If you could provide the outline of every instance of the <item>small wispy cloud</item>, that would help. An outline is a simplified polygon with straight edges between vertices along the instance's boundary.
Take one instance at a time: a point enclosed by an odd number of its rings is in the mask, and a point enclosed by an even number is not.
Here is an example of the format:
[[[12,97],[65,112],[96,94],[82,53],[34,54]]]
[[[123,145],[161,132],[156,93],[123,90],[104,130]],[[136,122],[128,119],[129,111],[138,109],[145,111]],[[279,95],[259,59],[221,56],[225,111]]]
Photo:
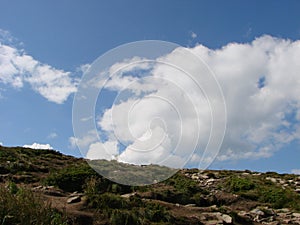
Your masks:
[[[291,172],[293,174],[295,174],[300,175],[300,169],[292,169]]]
[[[50,133],[47,137],[49,139],[53,139],[59,136],[58,135],[58,134],[54,132]]]
[[[78,72],[83,73],[87,72],[91,65],[89,64],[82,64],[84,65],[80,65],[76,70]]]
[[[193,39],[197,38],[197,34],[195,32],[191,31],[190,34],[191,38]]]

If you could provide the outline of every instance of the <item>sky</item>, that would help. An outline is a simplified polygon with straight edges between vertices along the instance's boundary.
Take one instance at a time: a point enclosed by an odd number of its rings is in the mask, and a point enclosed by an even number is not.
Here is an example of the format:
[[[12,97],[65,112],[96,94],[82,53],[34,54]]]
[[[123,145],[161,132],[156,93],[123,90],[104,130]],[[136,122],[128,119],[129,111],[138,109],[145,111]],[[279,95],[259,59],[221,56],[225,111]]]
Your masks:
[[[126,136],[126,130],[122,120],[122,112],[132,104],[132,96],[111,106],[109,99],[125,87],[132,91],[143,90],[145,83],[141,83],[128,87],[127,80],[136,81],[132,74],[126,75],[118,74],[107,84],[108,98],[97,101],[95,121],[99,132],[105,136],[95,141],[88,133],[83,141],[74,136],[72,121],[72,108],[74,97],[80,88],[80,82],[84,73],[97,58],[113,48],[131,42],[146,40],[158,40],[172,42],[184,47],[204,61],[214,73],[224,95],[226,107],[227,124],[224,139],[218,155],[209,167],[213,169],[247,169],[259,171],[274,171],[288,173],[300,173],[300,98],[300,30],[299,1],[173,1],[100,1],[94,0],[84,1],[57,0],[40,2],[36,0],[24,1],[15,1],[1,0],[0,17],[0,144],[7,146],[23,146],[35,148],[52,148],[66,154],[80,156],[80,145],[84,143],[90,155],[103,144],[115,154],[122,149],[121,160],[128,162],[148,163],[149,157],[137,159],[133,152],[116,141],[108,115],[116,108],[115,121],[120,140],[131,147],[137,145],[136,140],[147,139],[147,128],[143,122],[154,116],[160,115],[170,127],[169,131],[173,136],[164,143],[159,150],[162,154],[157,158],[166,157],[176,145],[178,127],[174,121],[172,112],[163,104],[154,100],[148,101],[146,94],[140,96],[140,109],[133,112],[132,121],[134,138]],[[174,78],[182,75],[163,66],[139,65],[151,73],[148,91],[168,98],[177,92],[167,91],[160,79],[170,79],[177,84],[181,83]],[[200,118],[190,113],[194,110],[181,111],[181,125],[190,129],[175,162],[185,162],[185,154],[191,156],[193,136],[199,130],[192,125]],[[191,103],[197,112],[203,113],[200,122],[202,128],[200,134],[202,138],[210,132],[210,121],[206,116],[210,114],[203,96],[199,94],[194,96]],[[174,64],[189,67],[188,57],[181,57],[169,51],[165,59]],[[153,137],[161,138],[163,125],[158,121],[153,123]],[[223,104],[216,100],[217,118],[223,118]],[[192,96],[193,86],[187,80],[184,87],[185,94]],[[176,105],[186,106],[190,103],[174,97],[172,101]],[[200,155],[194,154],[190,161],[190,166],[197,166]],[[206,142],[198,145],[199,154]],[[217,124],[216,129],[222,130],[222,126]]]

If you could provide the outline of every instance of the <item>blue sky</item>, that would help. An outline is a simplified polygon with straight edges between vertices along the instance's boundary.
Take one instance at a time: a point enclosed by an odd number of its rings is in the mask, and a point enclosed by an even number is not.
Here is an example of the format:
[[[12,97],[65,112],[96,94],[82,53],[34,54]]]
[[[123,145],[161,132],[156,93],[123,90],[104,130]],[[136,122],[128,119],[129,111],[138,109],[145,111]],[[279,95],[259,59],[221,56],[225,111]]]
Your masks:
[[[299,1],[167,1],[103,1],[91,0],[86,2],[62,1],[14,1],[2,0],[1,4],[0,13],[1,44],[11,47],[31,57],[39,64],[41,69],[45,69],[47,64],[51,67],[49,71],[62,76],[70,89],[61,96],[53,96],[49,89],[43,92],[41,85],[32,80],[25,78],[22,87],[7,81],[0,80],[0,125],[0,142],[7,146],[17,146],[30,145],[34,143],[47,144],[64,153],[79,156],[79,150],[71,146],[69,139],[73,136],[72,123],[72,105],[74,92],[72,84],[74,88],[82,74],[79,68],[83,65],[92,63],[95,59],[109,50],[125,43],[142,40],[161,40],[173,42],[185,47],[193,48],[196,44],[200,44],[212,50],[218,49],[230,43],[251,43],[254,39],[268,34],[274,38],[289,39],[293,42],[300,39],[300,30]],[[267,156],[220,161],[214,163],[211,168],[220,169],[234,169],[273,170],[281,172],[290,172],[294,169],[300,169],[300,157],[299,138],[281,145],[278,149]],[[38,75],[38,80],[47,86],[48,81]],[[299,121],[290,119],[296,126]],[[0,65],[0,79],[3,73]],[[49,87],[54,88],[55,82]]]

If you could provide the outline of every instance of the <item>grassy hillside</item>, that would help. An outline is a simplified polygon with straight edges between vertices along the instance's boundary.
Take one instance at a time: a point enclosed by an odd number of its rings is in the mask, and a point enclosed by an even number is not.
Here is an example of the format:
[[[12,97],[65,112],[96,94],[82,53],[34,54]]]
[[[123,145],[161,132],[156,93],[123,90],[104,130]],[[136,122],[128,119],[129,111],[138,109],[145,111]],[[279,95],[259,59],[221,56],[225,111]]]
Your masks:
[[[10,148],[0,146],[0,224],[93,224],[114,224],[119,225],[126,224],[130,225],[139,224],[258,224],[300,224],[300,176],[288,174],[278,174],[273,172],[263,173],[248,171],[200,171],[196,169],[185,169],[179,171],[169,179],[159,183],[142,187],[121,185],[113,182],[101,176],[92,169],[85,160],[64,155],[52,150],[36,150],[18,147]],[[143,178],[145,183],[152,181],[151,172],[166,174],[173,171],[165,167],[151,166],[146,168],[149,173],[146,177],[132,166],[115,162],[113,167],[106,161],[102,160],[94,162],[99,170],[107,172],[106,176],[116,176],[115,179],[119,179],[125,172],[136,173],[137,180]],[[112,168],[117,172],[112,173]]]

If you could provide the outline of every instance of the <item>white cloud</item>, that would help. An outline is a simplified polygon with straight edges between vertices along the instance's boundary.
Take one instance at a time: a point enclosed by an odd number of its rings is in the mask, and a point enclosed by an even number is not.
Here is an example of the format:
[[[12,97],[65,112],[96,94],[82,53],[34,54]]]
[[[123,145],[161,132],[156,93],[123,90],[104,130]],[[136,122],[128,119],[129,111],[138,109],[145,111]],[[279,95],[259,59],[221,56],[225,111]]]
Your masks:
[[[192,39],[193,39],[197,38],[197,34],[196,33],[192,31],[190,34]]]
[[[84,65],[80,65],[77,69],[77,72],[83,73],[87,72],[91,65],[89,64],[82,64]]]
[[[54,148],[49,144],[44,144],[34,143],[30,145],[23,145],[24,148],[41,149],[48,149],[52,150]]]
[[[292,169],[291,172],[293,174],[295,174],[300,175],[300,169]]]
[[[0,145],[3,146],[3,144],[4,143],[0,142]]]
[[[245,44],[232,43],[217,50],[211,50],[203,46],[198,46],[191,50],[202,57],[214,71],[223,89],[226,100],[228,115],[228,120],[227,133],[225,137],[220,159],[258,158],[269,157],[284,145],[294,140],[299,132],[296,128],[299,123],[299,119],[295,118],[297,123],[288,123],[286,117],[294,110],[299,113],[300,107],[299,108],[300,81],[299,77],[300,65],[297,60],[300,55],[300,41],[293,42],[289,40],[279,39],[269,36],[262,36],[251,43]],[[258,82],[261,77],[265,77],[265,86],[258,89]]]
[[[79,139],[75,137],[71,137],[69,138],[69,142],[71,146],[71,148],[76,148],[77,146],[81,149],[87,148],[89,146],[97,141],[97,133],[92,131],[88,133],[87,133],[85,137],[81,139]]]
[[[213,50],[201,45],[188,49],[203,59],[214,72],[223,90],[226,102],[228,119],[227,130],[222,147],[217,159],[221,161],[228,160],[266,158],[271,156],[285,145],[296,140],[300,140],[300,66],[299,62],[300,54],[300,41],[294,41],[276,38],[269,36],[262,36],[249,43],[230,43],[219,49]],[[149,79],[139,79],[130,75],[122,76],[115,74],[107,84],[106,89],[121,91],[125,89],[134,93],[134,97],[128,97],[126,101],[119,95],[120,101],[116,101],[113,107],[107,109],[98,121],[98,125],[109,140],[103,141],[114,145],[106,144],[102,146],[116,152],[116,138],[128,147],[119,156],[120,161],[140,163],[156,163],[163,158],[170,157],[170,161],[166,162],[169,166],[176,167],[187,160],[197,140],[198,132],[200,137],[197,155],[193,155],[191,161],[193,162],[201,160],[201,152],[206,146],[211,126],[211,115],[210,106],[207,102],[205,96],[197,91],[198,88],[189,76],[184,75],[174,67],[158,64],[152,70]],[[180,49],[164,57],[175,65],[183,65],[193,71],[197,71],[199,67],[178,54]],[[92,151],[95,158],[96,148],[102,145],[97,140],[88,135],[82,140],[77,140]],[[221,114],[221,102],[211,93],[206,93],[211,96],[211,100],[217,102],[214,106],[217,113]],[[142,155],[136,149],[146,150]],[[121,63],[117,63],[115,67],[120,68]],[[218,130],[218,124],[214,124],[216,130]],[[199,77],[203,71],[198,71]],[[144,64],[145,68],[150,65]],[[198,122],[201,129],[197,127]]]
[[[0,82],[4,84],[9,85],[15,88],[22,88],[25,83],[29,83],[33,90],[40,94],[48,100],[56,103],[60,104],[67,100],[68,96],[76,91],[77,81],[71,77],[71,73],[51,67],[51,66],[40,62],[35,59],[31,56],[27,54],[21,49],[17,49],[16,47],[3,44],[2,45],[0,40]]]
[[[89,150],[86,156],[86,158],[93,160],[94,159],[99,159],[99,155],[101,155],[101,159],[111,160],[114,159],[115,156],[118,155],[118,147],[117,149],[118,142],[113,141],[109,141],[104,143],[97,142],[90,145]]]
[[[46,137],[50,139],[54,139],[54,138],[58,137],[58,134],[54,132],[51,133]]]

